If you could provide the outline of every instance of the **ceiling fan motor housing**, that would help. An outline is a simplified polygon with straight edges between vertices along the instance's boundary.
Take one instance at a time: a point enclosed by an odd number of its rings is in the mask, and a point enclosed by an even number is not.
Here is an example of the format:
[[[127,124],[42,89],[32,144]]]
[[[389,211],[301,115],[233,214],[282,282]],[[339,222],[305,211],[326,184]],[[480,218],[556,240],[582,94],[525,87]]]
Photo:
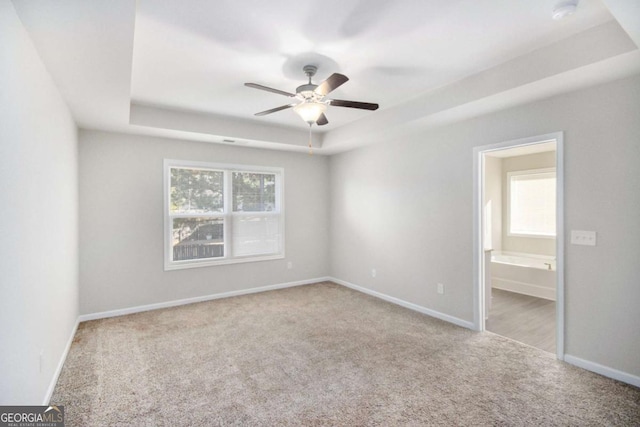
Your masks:
[[[297,86],[296,92],[297,94],[302,95],[304,99],[307,99],[312,97],[316,94],[314,92],[317,87],[317,85],[311,84],[306,84],[298,87]]]
[[[300,86],[296,90],[296,94],[303,96],[303,100],[311,100],[315,101],[318,100],[314,93],[315,89],[319,86],[311,83],[312,77],[316,74],[317,70],[317,66],[313,65],[305,65],[303,68],[304,73],[308,78],[308,83]]]

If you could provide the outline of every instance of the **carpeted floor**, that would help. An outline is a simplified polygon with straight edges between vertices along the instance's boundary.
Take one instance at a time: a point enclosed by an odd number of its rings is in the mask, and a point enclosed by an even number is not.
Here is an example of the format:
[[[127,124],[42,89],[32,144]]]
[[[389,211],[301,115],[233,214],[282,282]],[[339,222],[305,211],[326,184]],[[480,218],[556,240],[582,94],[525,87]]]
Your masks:
[[[323,283],[81,323],[55,390],[51,403],[64,405],[68,426],[134,425],[138,426],[293,425],[577,425],[640,425],[640,389],[559,362],[550,354],[496,335],[473,332],[385,302],[331,283]]]

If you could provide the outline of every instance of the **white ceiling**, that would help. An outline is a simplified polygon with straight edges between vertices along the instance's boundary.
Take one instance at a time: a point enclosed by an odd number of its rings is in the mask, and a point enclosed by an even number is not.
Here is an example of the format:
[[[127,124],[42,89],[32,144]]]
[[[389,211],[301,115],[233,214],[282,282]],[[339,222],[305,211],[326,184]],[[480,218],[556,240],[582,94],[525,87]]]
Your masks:
[[[242,86],[249,81],[291,92],[306,80],[301,69],[306,62],[320,66],[315,83],[338,71],[351,79],[329,96],[334,98],[380,103],[380,110],[372,112],[330,106],[326,114],[330,123],[316,130],[315,144],[319,152],[334,153],[375,140],[365,134],[389,134],[389,129],[412,129],[463,118],[583,86],[640,72],[640,55],[632,39],[638,20],[629,20],[626,4],[635,0],[582,0],[575,15],[558,22],[550,18],[556,0],[519,1],[509,0],[331,0],[308,2],[298,0],[258,1],[162,0],[58,1],[16,0],[13,4],[51,74],[58,85],[80,127],[218,142],[226,138],[261,147],[301,150],[306,144],[306,124],[290,109],[259,118],[252,114],[291,102],[287,97]],[[609,10],[610,4],[615,3],[622,28]]]

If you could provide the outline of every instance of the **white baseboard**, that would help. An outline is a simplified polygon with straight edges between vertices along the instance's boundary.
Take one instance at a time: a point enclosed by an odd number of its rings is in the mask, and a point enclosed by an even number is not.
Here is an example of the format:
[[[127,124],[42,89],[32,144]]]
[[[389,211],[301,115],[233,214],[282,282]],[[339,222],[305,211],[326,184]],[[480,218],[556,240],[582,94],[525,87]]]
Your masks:
[[[591,371],[604,376],[638,387],[640,387],[640,377],[612,368],[567,354],[564,354],[564,361],[575,366]]]
[[[556,299],[556,289],[531,284],[497,277],[492,277],[491,282],[492,288],[504,290],[522,294],[540,298],[555,301]]]
[[[432,317],[440,319],[468,329],[474,329],[474,325],[473,322],[468,321],[452,316],[412,303],[375,291],[351,283],[346,281],[331,277],[329,277],[328,280],[349,288],[381,299]]]
[[[80,321],[78,317],[75,323],[65,348],[61,356],[58,364],[52,378],[49,386],[44,397],[42,405],[49,405],[50,400],[58,380],[60,374],[65,362],[70,349],[78,327]]]
[[[259,287],[195,297],[158,303],[106,311],[96,313],[86,314],[79,316],[79,321],[81,322],[119,316],[136,313],[171,307],[237,296],[262,292],[292,287],[316,283],[324,281],[331,280],[327,277],[317,278]]]

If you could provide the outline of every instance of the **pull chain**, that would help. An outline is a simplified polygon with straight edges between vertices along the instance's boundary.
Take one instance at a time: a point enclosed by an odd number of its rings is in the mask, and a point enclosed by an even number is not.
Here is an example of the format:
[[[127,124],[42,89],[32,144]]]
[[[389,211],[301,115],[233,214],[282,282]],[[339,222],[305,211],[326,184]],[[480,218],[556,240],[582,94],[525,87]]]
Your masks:
[[[309,140],[308,144],[309,150],[309,155],[311,155],[313,154],[312,145],[312,125],[310,122],[309,127]]]

